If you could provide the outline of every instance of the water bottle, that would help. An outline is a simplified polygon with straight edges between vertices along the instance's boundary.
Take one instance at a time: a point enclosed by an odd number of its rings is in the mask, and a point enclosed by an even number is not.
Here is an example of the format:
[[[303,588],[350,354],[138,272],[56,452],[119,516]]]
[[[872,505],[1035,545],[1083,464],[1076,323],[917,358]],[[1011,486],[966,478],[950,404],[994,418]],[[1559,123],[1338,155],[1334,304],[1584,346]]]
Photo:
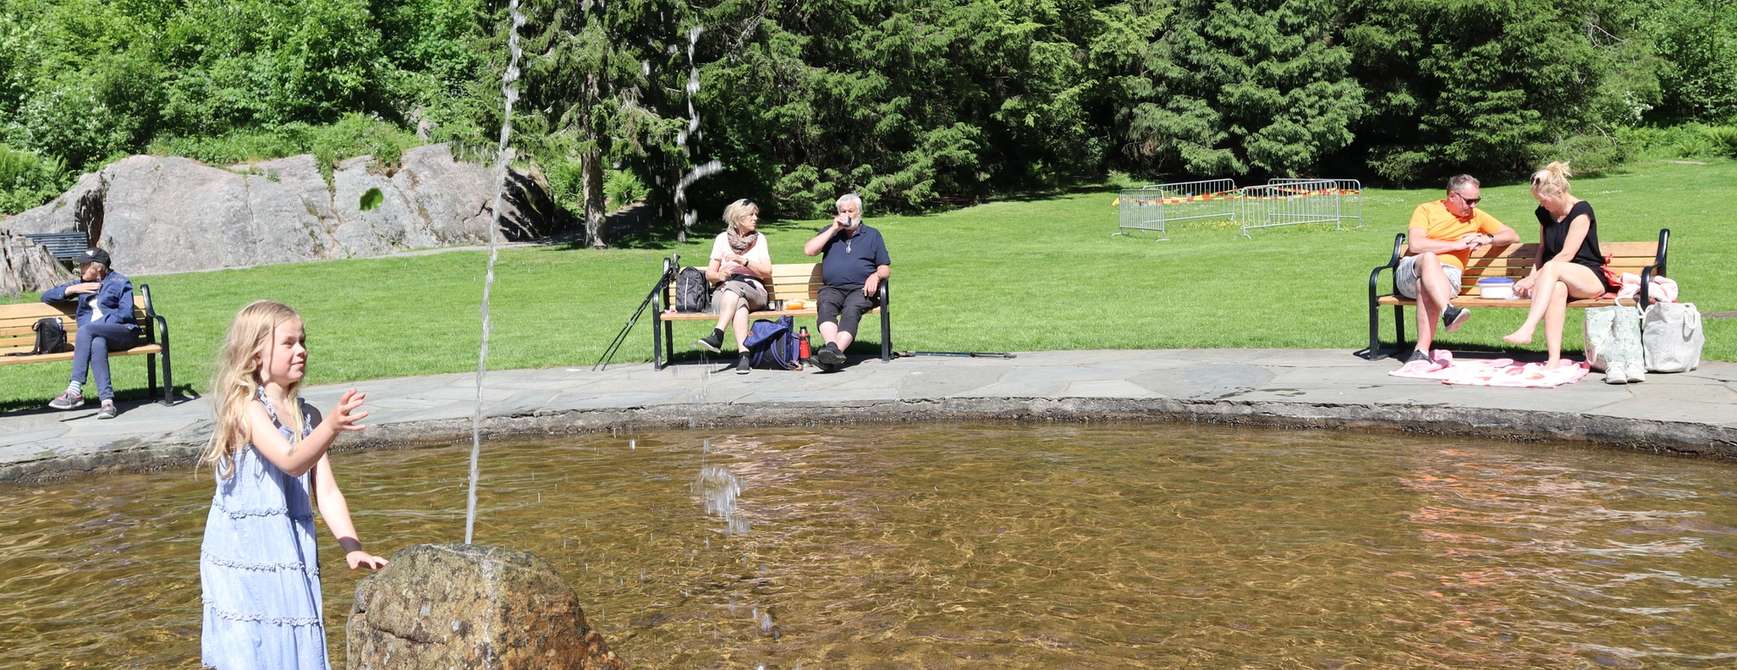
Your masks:
[[[809,334],[805,326],[799,328],[799,358],[801,362],[808,362],[812,352],[812,347]]]

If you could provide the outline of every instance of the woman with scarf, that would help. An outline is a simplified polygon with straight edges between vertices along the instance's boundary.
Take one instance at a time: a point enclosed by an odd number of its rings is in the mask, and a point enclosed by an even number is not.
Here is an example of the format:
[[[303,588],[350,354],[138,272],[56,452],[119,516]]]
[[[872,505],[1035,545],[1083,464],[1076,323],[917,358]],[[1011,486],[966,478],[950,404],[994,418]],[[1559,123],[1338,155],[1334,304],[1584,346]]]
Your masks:
[[[721,352],[724,325],[732,324],[739,355],[737,366],[737,374],[747,374],[750,368],[748,350],[742,343],[749,334],[748,312],[767,307],[768,294],[765,283],[771,279],[772,269],[766,236],[757,231],[758,207],[748,199],[740,199],[728,205],[722,216],[728,227],[715,238],[706,273],[707,279],[717,285],[711,302],[718,307],[718,321],[710,334],[696,341],[699,345],[714,353]]]

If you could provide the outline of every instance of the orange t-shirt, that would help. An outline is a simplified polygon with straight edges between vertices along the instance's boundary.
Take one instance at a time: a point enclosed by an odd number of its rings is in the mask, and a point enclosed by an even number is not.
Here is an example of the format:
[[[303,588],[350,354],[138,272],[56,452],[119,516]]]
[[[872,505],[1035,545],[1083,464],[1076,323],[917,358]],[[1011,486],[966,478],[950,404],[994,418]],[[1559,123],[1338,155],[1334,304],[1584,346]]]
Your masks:
[[[1505,226],[1501,222],[1482,210],[1474,208],[1470,218],[1463,221],[1448,212],[1444,200],[1434,200],[1418,205],[1414,210],[1409,224],[1411,228],[1423,227],[1429,239],[1455,241],[1468,233],[1479,232],[1494,236]],[[1443,262],[1464,269],[1470,254],[1469,249],[1449,252],[1438,253],[1438,258]]]

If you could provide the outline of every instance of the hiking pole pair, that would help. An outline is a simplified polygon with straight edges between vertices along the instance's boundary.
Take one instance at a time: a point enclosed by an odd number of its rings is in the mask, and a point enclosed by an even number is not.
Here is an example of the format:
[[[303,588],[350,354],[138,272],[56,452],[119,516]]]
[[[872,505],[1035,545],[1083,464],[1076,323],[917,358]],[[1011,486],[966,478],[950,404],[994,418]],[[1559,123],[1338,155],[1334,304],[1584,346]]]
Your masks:
[[[639,305],[627,321],[625,325],[606,349],[601,359],[593,366],[592,371],[599,371],[605,368],[613,356],[625,341],[628,335],[646,309],[666,287],[679,265],[679,254],[674,254],[664,261],[663,271],[655,282],[653,288]]]

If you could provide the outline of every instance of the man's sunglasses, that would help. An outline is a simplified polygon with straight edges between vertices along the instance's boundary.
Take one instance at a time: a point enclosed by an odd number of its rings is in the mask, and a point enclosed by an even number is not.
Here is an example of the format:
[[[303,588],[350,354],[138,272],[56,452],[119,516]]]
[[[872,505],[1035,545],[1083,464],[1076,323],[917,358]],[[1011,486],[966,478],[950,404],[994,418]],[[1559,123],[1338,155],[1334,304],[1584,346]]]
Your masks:
[[[1453,195],[1461,200],[1467,207],[1476,207],[1481,200],[1481,197],[1477,198],[1467,198],[1458,193],[1454,193]]]

